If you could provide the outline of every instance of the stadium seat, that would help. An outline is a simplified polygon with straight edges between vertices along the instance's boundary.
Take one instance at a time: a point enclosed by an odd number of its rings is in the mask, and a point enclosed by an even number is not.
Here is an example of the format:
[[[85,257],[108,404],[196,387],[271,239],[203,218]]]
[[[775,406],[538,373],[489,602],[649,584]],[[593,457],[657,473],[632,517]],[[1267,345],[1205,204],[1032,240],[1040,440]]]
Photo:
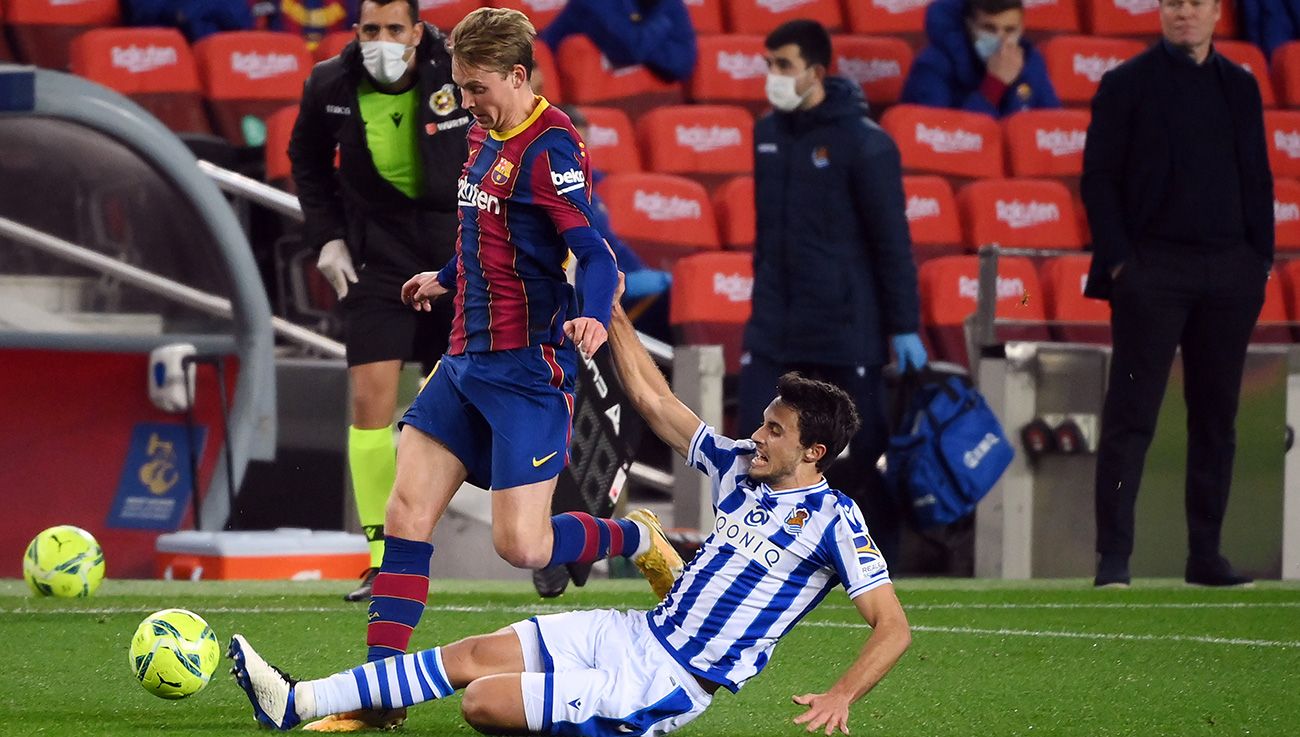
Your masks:
[[[681,84],[663,82],[641,65],[614,69],[594,44],[585,36],[575,35],[564,39],[556,53],[556,62],[563,88],[568,91],[567,102],[581,105],[592,104],[618,107],[634,118],[646,111],[660,106],[681,103],[683,96]]]
[[[839,0],[785,0],[778,2],[771,0],[722,0],[731,33],[766,34],[788,21],[798,19],[816,20],[831,32],[839,31],[844,25]]]
[[[1263,112],[1271,170],[1275,177],[1300,178],[1300,111],[1287,111],[1272,110]]]
[[[722,345],[727,375],[739,374],[744,326],[750,317],[754,281],[752,256],[747,253],[702,253],[681,258],[673,268],[669,322],[677,330],[680,343],[691,345]]]
[[[1083,15],[1089,33],[1096,36],[1145,36],[1154,37],[1162,34],[1159,16],[1159,0],[1082,0]]]
[[[1229,40],[1214,40],[1214,48],[1226,58],[1243,67],[1254,75],[1258,83],[1264,108],[1271,108],[1276,106],[1276,98],[1274,85],[1271,79],[1267,60],[1259,47],[1247,41]]]
[[[765,94],[767,67],[764,57],[764,38],[756,35],[699,36],[697,64],[688,85],[688,95],[694,102],[742,105],[754,113],[760,113],[770,107]]]
[[[619,109],[593,106],[587,106],[581,108],[589,123],[585,142],[592,156],[592,167],[606,173],[638,172],[642,170],[641,159],[633,127],[627,115]]]
[[[725,32],[724,15],[722,0],[685,0],[685,4],[689,13],[694,28],[697,34],[702,35],[720,34]]]
[[[968,366],[964,332],[964,320],[977,309],[979,257],[963,255],[931,259],[920,265],[918,278],[922,307],[922,321],[930,335],[930,342],[938,359]],[[998,264],[996,318],[1015,323],[996,327],[997,340],[1048,340],[1050,335],[1044,324],[1045,314],[1038,278],[1030,259],[1004,256]]]
[[[551,103],[560,104],[568,101],[563,93],[565,86],[556,66],[554,55],[549,47],[540,40],[535,40],[533,44],[534,54],[534,69],[531,79],[534,91],[545,96]]]
[[[1271,75],[1279,101],[1282,106],[1293,108],[1300,108],[1300,41],[1291,41],[1283,44],[1273,51],[1271,65]]]
[[[1014,114],[1002,121],[1010,175],[1017,177],[1081,177],[1083,153],[1091,113],[1084,110],[1030,110]]]
[[[606,176],[597,188],[609,211],[612,226],[622,239],[627,242],[649,267],[670,270],[677,259],[699,251],[719,249],[718,232],[711,203],[702,185],[690,179],[668,174],[626,173]]]
[[[690,176],[711,189],[736,175],[752,173],[753,169],[753,119],[744,108],[733,106],[682,105],[662,107],[648,113],[637,121],[638,136],[648,171]]]
[[[1025,16],[1025,30],[1030,33],[1069,33],[1076,34],[1081,31],[1078,6],[1076,0],[1038,0],[1038,2],[1026,3]]]
[[[1063,35],[1049,39],[1041,47],[1055,91],[1065,105],[1088,106],[1091,101],[1103,74],[1144,50],[1146,46],[1141,42],[1129,39],[1094,38],[1086,36]]]
[[[15,56],[9,45],[5,28],[4,13],[4,3],[0,1],[0,61],[17,61]]]
[[[756,224],[754,181],[752,176],[745,175],[733,178],[717,189],[713,196],[713,205],[718,223],[721,245],[727,250],[752,250],[755,242]]]
[[[41,67],[65,71],[69,67],[71,43],[78,35],[90,29],[117,25],[121,19],[118,0],[83,0],[76,2],[61,0],[4,0],[5,26],[13,46],[11,50],[18,60]]]
[[[356,38],[356,34],[350,31],[334,31],[325,35],[312,51],[313,60],[317,62],[326,60],[338,55],[350,42]]]
[[[1271,281],[1280,281],[1283,291],[1287,316],[1291,322],[1300,322],[1300,259],[1288,259],[1279,262],[1273,273]],[[1297,331],[1292,337],[1300,338],[1300,331]]]
[[[881,120],[882,125],[899,146],[904,169],[910,173],[933,173],[970,179],[1003,176],[1002,134],[996,120],[984,114],[912,105],[897,105],[886,111]]]
[[[1080,254],[1050,258],[1043,264],[1041,281],[1046,314],[1051,323],[1049,327],[1051,334],[1058,340],[1083,343],[1107,344],[1111,343],[1110,312],[1109,302],[1085,297],[1083,293],[1091,261],[1091,255]]]
[[[126,95],[147,110],[171,130],[178,133],[212,133],[205,113],[196,65],[186,40],[178,30],[167,28],[102,28],[89,31],[75,38],[70,48],[71,72]]]
[[[844,0],[844,11],[848,32],[859,34],[884,34],[903,37],[910,42],[920,42],[924,36],[925,12],[931,0]]]
[[[1047,179],[980,180],[967,185],[958,192],[957,198],[965,225],[966,244],[973,250],[994,243],[1006,248],[1082,249],[1083,244],[1078,229],[1078,222],[1070,192],[1061,182]]]
[[[488,0],[486,4],[492,7],[513,9],[523,12],[530,20],[538,32],[542,31],[563,9],[568,0]]]
[[[851,35],[834,38],[832,72],[856,82],[860,85],[873,111],[880,111],[898,102],[903,85],[913,60],[913,52],[911,46],[901,39],[892,37]]]
[[[940,256],[955,255],[962,253],[963,237],[961,223],[956,200],[948,180],[942,177],[930,175],[909,175],[903,177],[903,186],[906,199],[906,212],[912,243],[914,260],[918,263]]]
[[[1274,181],[1274,204],[1276,249],[1280,251],[1293,251],[1300,250],[1300,180],[1278,177]]]
[[[297,101],[312,64],[301,38],[295,34],[258,31],[216,33],[195,44],[194,52],[216,132],[238,147],[258,142],[246,140],[245,126],[249,117],[261,120],[288,104]]]
[[[288,105],[265,118],[267,130],[265,149],[265,177],[268,183],[289,191],[294,191],[288,148],[293,129],[299,110],[299,105]]]
[[[485,5],[484,0],[419,0],[421,19],[440,29],[445,35],[449,35],[454,26],[467,14]]]
[[[1250,340],[1256,343],[1292,343],[1291,329],[1288,323],[1287,300],[1282,276],[1275,268],[1265,285],[1265,299]]]

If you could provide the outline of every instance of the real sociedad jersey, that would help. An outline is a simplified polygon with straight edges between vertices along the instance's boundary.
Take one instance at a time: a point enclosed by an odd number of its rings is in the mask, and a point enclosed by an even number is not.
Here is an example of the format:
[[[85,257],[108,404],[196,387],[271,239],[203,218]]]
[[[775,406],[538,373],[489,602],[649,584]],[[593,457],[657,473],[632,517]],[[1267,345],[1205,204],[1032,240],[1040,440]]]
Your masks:
[[[839,583],[851,598],[890,582],[886,562],[871,538],[856,503],[823,482],[811,487],[778,491],[747,479],[754,442],[721,437],[703,423],[693,436],[686,461],[710,477],[716,516],[712,531],[663,602],[647,615],[651,630],[680,664],[694,673],[735,691],[764,668],[776,643]]]
[[[457,244],[457,292],[448,352],[453,355],[469,351],[506,350],[547,343],[562,344],[562,324],[576,315],[576,291],[566,281],[565,268],[569,250],[561,234],[572,227],[589,226],[593,219],[590,201],[590,167],[585,146],[566,115],[539,97],[535,110],[521,125],[505,133],[489,132],[474,122],[468,132],[469,153],[458,187],[460,229]]]

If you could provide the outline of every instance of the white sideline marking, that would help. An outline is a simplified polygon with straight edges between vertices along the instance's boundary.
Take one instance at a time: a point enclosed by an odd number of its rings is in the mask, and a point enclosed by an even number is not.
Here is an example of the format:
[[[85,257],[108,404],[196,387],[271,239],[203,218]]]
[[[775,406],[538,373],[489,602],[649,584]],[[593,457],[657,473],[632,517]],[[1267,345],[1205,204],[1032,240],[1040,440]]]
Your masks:
[[[1300,649],[1300,642],[1294,641],[1261,640],[1188,635],[1148,635],[1117,633],[1097,633],[1003,629],[914,625],[912,631],[948,634],[967,634],[983,636],[1002,636],[1044,638],[1157,642],[1192,642],[1196,643],[1289,649]],[[841,628],[865,628],[865,625],[855,625],[850,623],[810,622],[807,626]]]

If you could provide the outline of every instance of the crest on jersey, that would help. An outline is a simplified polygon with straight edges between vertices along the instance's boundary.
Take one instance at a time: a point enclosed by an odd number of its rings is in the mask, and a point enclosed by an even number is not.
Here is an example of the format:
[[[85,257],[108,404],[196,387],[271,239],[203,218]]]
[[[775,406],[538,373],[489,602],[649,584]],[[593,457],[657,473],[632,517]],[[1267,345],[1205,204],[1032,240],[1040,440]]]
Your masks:
[[[503,158],[498,158],[491,172],[491,181],[495,184],[501,186],[506,185],[510,178],[514,167],[513,163]]]
[[[430,107],[433,112],[438,115],[443,116],[450,114],[456,107],[456,102],[454,92],[454,88],[452,84],[445,84],[431,95],[429,102]]]
[[[803,529],[810,516],[808,510],[802,507],[797,507],[786,515],[783,525],[786,532],[793,536],[797,536]]]

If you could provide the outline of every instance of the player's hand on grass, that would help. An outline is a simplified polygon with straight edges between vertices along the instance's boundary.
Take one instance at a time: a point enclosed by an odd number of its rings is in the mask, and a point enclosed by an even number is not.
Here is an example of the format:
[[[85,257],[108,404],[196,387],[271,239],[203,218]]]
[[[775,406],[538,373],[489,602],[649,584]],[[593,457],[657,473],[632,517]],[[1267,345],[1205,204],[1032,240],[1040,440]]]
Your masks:
[[[850,734],[848,726],[848,717],[851,700],[845,697],[829,693],[811,694],[793,696],[794,703],[809,707],[807,711],[794,719],[793,723],[804,725],[807,732],[814,732],[823,728],[826,735],[833,735],[836,727],[846,735]]]
[[[431,311],[433,302],[449,292],[449,290],[437,281],[437,272],[430,271],[417,274],[402,285],[401,296],[403,303],[408,304],[418,311]]]
[[[607,330],[597,319],[586,317],[579,317],[564,323],[564,329],[565,335],[570,338],[586,358],[592,356],[607,341]]]

